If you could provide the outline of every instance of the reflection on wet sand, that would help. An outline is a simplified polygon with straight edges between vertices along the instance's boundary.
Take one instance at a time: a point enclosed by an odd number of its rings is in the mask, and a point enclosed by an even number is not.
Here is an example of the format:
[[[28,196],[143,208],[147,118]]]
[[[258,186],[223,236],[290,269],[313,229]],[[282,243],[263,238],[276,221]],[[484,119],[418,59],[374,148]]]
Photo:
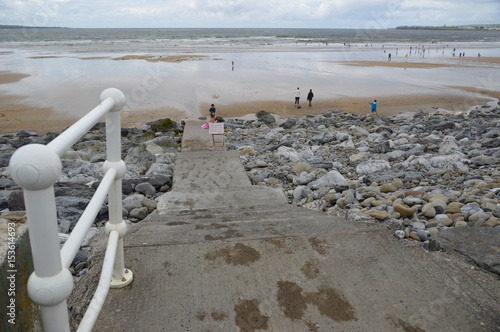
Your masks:
[[[239,117],[265,110],[283,117],[322,113],[335,110],[361,114],[369,113],[368,101],[379,100],[379,115],[388,115],[441,108],[452,111],[465,111],[474,106],[484,104],[500,97],[500,89],[491,75],[499,69],[500,57],[443,58],[439,57],[413,58],[393,56],[391,61],[383,61],[381,55],[373,61],[371,53],[296,52],[261,52],[209,54],[143,55],[40,56],[13,57],[10,52],[2,52],[0,63],[8,63],[10,71],[0,71],[0,118],[0,133],[10,132],[22,129],[42,131],[63,129],[99,103],[99,95],[106,87],[120,88],[128,99],[123,114],[123,126],[139,125],[160,118],[169,117],[177,121],[208,115],[209,104],[216,103],[218,114],[224,117]],[[294,107],[294,91],[298,85],[302,91],[315,90],[314,107],[298,109]],[[306,103],[304,94],[301,99],[302,104]]]

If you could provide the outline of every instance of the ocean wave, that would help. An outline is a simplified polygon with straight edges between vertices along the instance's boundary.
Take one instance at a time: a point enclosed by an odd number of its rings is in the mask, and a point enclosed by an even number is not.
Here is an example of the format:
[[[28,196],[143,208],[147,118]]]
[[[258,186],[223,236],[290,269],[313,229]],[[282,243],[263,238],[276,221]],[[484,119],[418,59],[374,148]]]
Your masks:
[[[111,53],[128,52],[140,50],[147,52],[162,51],[169,48],[182,49],[198,48],[212,50],[242,47],[293,47],[299,44],[331,45],[335,44],[346,45],[380,44],[401,45],[445,45],[450,43],[487,44],[500,44],[500,31],[454,31],[398,30],[314,29],[31,29],[27,30],[19,29],[0,30],[0,48],[6,48],[64,52],[80,52]]]

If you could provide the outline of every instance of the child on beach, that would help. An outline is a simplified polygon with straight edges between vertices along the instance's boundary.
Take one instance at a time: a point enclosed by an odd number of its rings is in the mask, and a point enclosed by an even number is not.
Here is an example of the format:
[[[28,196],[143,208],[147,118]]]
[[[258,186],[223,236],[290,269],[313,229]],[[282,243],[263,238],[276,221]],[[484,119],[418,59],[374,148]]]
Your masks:
[[[209,110],[210,114],[210,118],[215,118],[215,114],[216,110],[213,103],[212,105],[211,103],[211,108]]]
[[[373,102],[368,103],[371,105],[371,110],[372,114],[377,114],[377,100],[373,100],[375,101]]]
[[[313,91],[312,93],[312,89],[311,88],[307,96],[307,99],[309,103],[309,107],[312,107],[312,100],[314,96]]]

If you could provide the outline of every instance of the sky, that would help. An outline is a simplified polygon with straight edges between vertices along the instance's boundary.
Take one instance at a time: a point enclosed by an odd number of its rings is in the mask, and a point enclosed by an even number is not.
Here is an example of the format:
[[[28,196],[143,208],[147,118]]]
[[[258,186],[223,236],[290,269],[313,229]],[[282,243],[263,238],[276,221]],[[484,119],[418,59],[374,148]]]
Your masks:
[[[475,24],[500,24],[500,0],[0,0],[0,25],[51,26],[78,28],[246,28],[329,28],[382,29],[391,28],[401,25],[422,25],[443,26]]]

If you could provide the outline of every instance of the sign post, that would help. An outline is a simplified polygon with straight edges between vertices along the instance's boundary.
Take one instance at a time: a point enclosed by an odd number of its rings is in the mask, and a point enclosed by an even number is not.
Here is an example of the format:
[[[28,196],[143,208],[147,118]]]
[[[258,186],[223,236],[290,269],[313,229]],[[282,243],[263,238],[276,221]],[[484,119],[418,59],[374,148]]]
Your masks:
[[[224,123],[222,122],[215,122],[209,124],[209,134],[213,135],[212,136],[212,142],[215,147],[215,135],[220,135],[222,138],[222,146],[224,146]]]

